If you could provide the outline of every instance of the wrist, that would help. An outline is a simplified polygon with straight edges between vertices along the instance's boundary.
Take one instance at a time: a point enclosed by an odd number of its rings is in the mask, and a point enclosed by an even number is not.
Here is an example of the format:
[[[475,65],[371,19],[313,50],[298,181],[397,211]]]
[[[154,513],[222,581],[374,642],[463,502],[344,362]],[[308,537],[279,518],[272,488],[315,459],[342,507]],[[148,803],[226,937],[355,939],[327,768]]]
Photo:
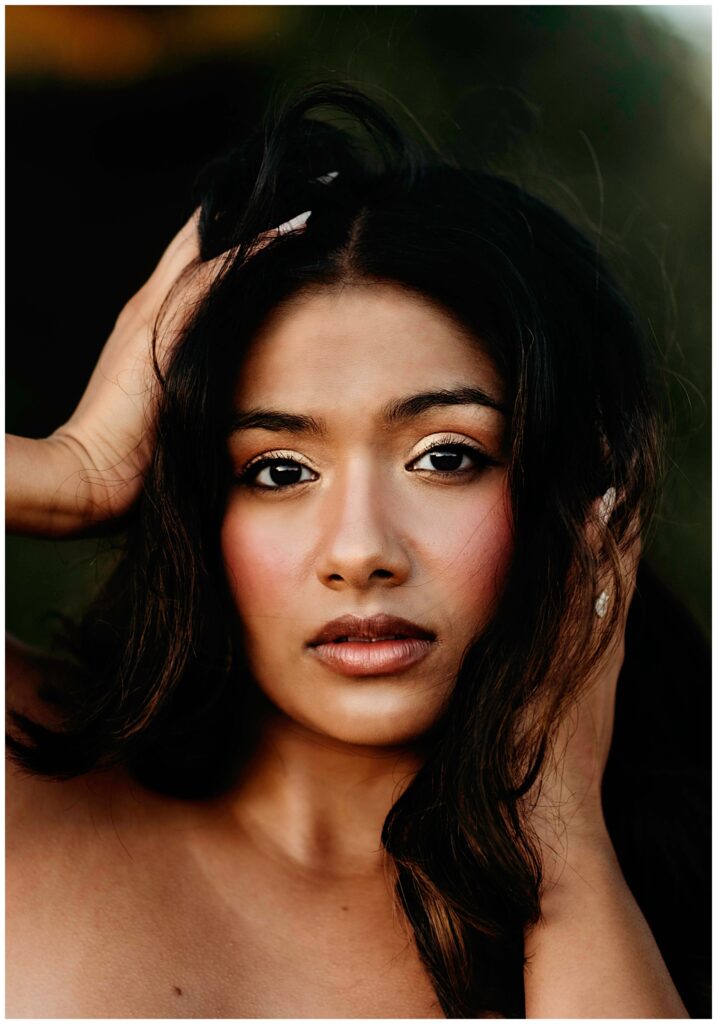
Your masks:
[[[559,808],[553,811],[550,816],[534,823],[536,837],[543,867],[543,897],[559,886],[563,888],[579,877],[582,866],[600,862],[614,864],[616,860],[613,845],[607,829],[600,799],[598,797],[590,800],[584,800],[577,809]]]
[[[549,846],[540,845],[543,865],[543,883],[541,891],[541,910],[544,915],[556,908],[581,901],[588,891],[598,887],[609,879],[622,878],[622,874],[612,841],[606,828],[565,833],[560,843]]]
[[[76,534],[92,522],[92,505],[87,480],[89,467],[83,461],[81,452],[63,440],[53,436],[37,440],[6,434],[6,528],[11,532],[36,536],[59,537]]]

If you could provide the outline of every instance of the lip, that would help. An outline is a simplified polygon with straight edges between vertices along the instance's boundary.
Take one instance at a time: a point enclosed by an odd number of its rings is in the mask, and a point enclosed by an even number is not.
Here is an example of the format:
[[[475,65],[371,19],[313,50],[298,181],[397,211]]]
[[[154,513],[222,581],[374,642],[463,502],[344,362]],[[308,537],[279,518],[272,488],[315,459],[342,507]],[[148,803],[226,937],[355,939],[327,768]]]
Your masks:
[[[329,667],[347,676],[373,676],[393,674],[404,671],[423,659],[430,651],[436,639],[434,633],[408,620],[385,614],[380,614],[367,618],[348,615],[328,622],[306,645],[309,652]]]

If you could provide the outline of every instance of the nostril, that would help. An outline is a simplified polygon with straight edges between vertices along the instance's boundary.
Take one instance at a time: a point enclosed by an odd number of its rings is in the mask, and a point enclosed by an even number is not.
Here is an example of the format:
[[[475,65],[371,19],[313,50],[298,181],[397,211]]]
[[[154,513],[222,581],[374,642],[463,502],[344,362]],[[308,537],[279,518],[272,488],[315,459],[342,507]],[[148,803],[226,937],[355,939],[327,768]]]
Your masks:
[[[372,572],[370,576],[375,577],[382,579],[389,579],[393,577],[393,573],[387,570],[383,569],[377,569]]]
[[[337,573],[333,573],[328,576],[329,580],[334,581],[341,581],[342,577],[338,574]]]

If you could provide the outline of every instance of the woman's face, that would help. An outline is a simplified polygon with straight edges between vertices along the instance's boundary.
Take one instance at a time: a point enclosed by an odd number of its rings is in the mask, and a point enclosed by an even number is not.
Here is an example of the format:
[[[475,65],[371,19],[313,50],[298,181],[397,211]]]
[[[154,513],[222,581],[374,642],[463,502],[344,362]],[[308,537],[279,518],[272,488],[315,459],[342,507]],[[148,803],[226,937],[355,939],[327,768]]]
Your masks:
[[[254,341],[235,392],[236,416],[229,446],[235,476],[221,533],[222,552],[256,682],[278,710],[314,732],[353,744],[396,745],[416,740],[434,723],[452,686],[464,651],[489,620],[506,575],[512,544],[501,386],[495,368],[480,346],[429,301],[389,283],[313,289],[273,314]]]

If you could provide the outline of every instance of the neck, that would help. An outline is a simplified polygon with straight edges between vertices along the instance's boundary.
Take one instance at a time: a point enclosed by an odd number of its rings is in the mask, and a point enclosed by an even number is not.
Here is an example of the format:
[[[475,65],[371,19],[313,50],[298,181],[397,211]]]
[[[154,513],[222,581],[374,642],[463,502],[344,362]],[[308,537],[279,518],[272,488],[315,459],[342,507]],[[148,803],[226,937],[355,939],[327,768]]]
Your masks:
[[[420,768],[422,758],[417,748],[355,746],[318,734],[297,723],[268,704],[257,717],[257,742],[229,802],[232,816],[254,843],[265,846],[267,853],[308,871],[341,874],[372,873],[382,869],[381,829],[389,810]]]

